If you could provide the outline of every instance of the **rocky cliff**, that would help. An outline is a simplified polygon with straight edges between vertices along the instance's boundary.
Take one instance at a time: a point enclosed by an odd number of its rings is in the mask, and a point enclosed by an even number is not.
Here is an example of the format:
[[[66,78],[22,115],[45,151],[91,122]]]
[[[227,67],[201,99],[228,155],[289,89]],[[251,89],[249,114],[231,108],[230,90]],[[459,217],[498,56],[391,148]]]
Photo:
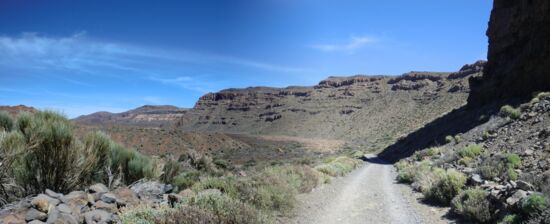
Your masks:
[[[472,93],[468,100],[469,105],[477,106],[496,99],[515,97],[530,97],[533,92],[550,90],[550,1],[544,0],[495,0],[487,33],[489,40],[488,62],[483,77],[471,78]]]
[[[183,130],[252,134],[257,135],[274,135],[346,140],[377,149],[384,147],[398,137],[408,133],[439,116],[465,104],[469,89],[467,78],[480,74],[485,62],[478,62],[474,64],[465,66],[457,73],[412,72],[399,76],[371,76],[359,75],[348,77],[330,77],[317,85],[308,87],[295,87],[279,88],[255,87],[243,89],[229,89],[214,93],[210,93],[200,98],[193,109],[179,119],[176,126]]]
[[[148,106],[117,114],[100,112],[75,119],[76,123],[98,125],[119,125],[145,127],[174,126],[181,131],[230,133],[237,134],[271,136],[291,136],[304,139],[324,139],[350,142],[376,149],[384,148],[399,137],[413,131],[441,115],[464,105],[469,92],[468,77],[480,76],[486,62],[480,61],[473,64],[464,66],[460,71],[452,73],[432,72],[411,72],[398,76],[373,76],[359,75],[347,77],[330,77],[314,86],[292,86],[284,88],[256,87],[241,89],[228,89],[202,96],[193,108],[188,110],[167,106],[156,107]]]

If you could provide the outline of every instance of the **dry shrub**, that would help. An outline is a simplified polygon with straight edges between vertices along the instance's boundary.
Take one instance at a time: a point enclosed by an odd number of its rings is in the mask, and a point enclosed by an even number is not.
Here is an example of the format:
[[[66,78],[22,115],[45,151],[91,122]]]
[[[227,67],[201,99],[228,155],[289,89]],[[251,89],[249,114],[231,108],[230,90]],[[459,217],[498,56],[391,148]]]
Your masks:
[[[490,222],[493,218],[493,207],[488,199],[488,192],[480,188],[472,188],[474,189],[469,189],[462,192],[452,200],[451,204],[453,212],[461,215],[465,218],[469,220],[478,222],[483,223]]]

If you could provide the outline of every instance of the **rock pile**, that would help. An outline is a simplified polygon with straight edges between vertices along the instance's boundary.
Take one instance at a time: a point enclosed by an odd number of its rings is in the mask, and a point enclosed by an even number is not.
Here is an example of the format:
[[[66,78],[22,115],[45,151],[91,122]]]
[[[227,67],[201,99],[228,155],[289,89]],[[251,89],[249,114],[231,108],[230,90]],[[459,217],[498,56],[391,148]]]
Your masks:
[[[174,188],[170,185],[162,184],[157,182],[141,180],[128,187],[120,187],[112,191],[102,184],[95,184],[89,187],[84,191],[74,191],[67,194],[63,194],[48,190],[43,193],[36,196],[27,198],[16,203],[6,206],[0,213],[0,223],[5,224],[14,224],[27,223],[38,224],[42,223],[65,224],[71,224],[84,223],[88,224],[105,223],[118,223],[119,219],[117,214],[122,207],[131,207],[143,204],[172,204],[182,198],[177,194],[170,193]]]

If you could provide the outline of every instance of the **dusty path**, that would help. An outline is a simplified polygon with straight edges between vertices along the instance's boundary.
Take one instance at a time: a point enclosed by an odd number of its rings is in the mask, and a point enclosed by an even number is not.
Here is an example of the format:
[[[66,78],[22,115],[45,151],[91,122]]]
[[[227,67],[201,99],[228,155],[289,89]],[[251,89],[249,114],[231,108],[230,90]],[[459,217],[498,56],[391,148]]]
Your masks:
[[[327,224],[382,223],[397,223],[401,224],[412,223],[448,223],[449,221],[441,217],[446,213],[443,209],[435,209],[417,202],[417,198],[408,187],[395,183],[395,172],[393,166],[375,157],[371,157],[366,165],[360,168],[343,178],[336,179],[331,183],[315,190],[311,193],[299,195],[298,199],[299,203],[293,218],[287,223],[306,224],[312,223]]]

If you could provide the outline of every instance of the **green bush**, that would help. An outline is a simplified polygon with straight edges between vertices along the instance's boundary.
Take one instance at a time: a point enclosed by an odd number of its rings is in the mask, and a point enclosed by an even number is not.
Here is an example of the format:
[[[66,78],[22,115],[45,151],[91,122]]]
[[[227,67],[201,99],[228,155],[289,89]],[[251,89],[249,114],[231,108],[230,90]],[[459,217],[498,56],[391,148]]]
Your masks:
[[[191,171],[189,172],[184,172],[179,174],[175,177],[171,183],[180,191],[188,188],[192,186],[197,182],[199,181],[199,179],[200,173],[196,171]]]
[[[424,161],[417,163],[414,164],[404,161],[397,164],[397,168],[398,172],[397,176],[397,180],[402,183],[409,183],[418,182],[422,181],[420,180],[423,176],[424,175],[430,171],[431,167],[430,161],[428,160],[424,160]]]
[[[146,178],[150,178],[154,177],[154,168],[152,160],[148,157],[136,152],[135,154],[134,152],[132,157],[128,162],[128,171],[130,182],[132,182],[140,179],[144,177]]]
[[[462,140],[461,136],[457,135],[455,135],[454,138],[456,144],[457,144],[461,142],[462,142]]]
[[[493,208],[491,204],[488,199],[488,192],[482,189],[478,188],[469,189],[462,192],[451,201],[451,205],[453,212],[460,215],[469,220],[484,223],[491,221],[493,218]]]
[[[126,224],[200,224],[223,223],[230,223],[225,220],[221,220],[210,211],[196,207],[187,205],[179,205],[174,208],[166,206],[162,206],[154,208],[146,205],[130,208],[123,208],[120,217],[121,223]]]
[[[439,154],[441,150],[439,150],[441,149],[436,147],[432,147],[427,149],[418,151],[413,154],[413,158],[417,161],[421,161],[425,159],[427,159]]]
[[[445,139],[446,143],[451,144],[449,143],[454,143],[455,141],[453,140],[455,140],[453,136],[448,135],[448,136],[445,137]]]
[[[14,124],[13,120],[10,115],[6,112],[4,111],[0,111],[0,131],[4,131],[8,132],[12,130]]]
[[[25,114],[21,115],[21,119],[17,123],[17,128],[24,140],[20,147],[24,149],[14,163],[13,171],[17,183],[30,193],[41,192],[46,189],[51,189],[60,192],[67,192],[73,189],[80,183],[91,181],[86,179],[80,180],[81,175],[88,176],[88,173],[82,173],[83,170],[79,163],[81,158],[86,158],[83,153],[82,143],[75,139],[72,133],[72,125],[63,116],[53,112],[47,111],[40,111],[32,115]]]
[[[483,160],[483,161],[478,169],[479,172],[484,179],[493,179],[496,177],[503,179],[513,180],[517,180],[518,176],[517,172],[514,170],[521,165],[521,161],[519,157],[515,154],[511,154],[503,155],[498,154]]]
[[[506,159],[508,164],[511,168],[519,168],[521,165],[521,159],[518,155],[513,153],[510,153],[506,155]]]
[[[129,184],[133,182],[138,179],[133,179],[130,176],[129,166],[128,165],[130,160],[135,156],[136,152],[132,150],[126,148],[121,145],[115,143],[111,143],[110,152],[110,164],[112,171],[120,177],[124,183]]]
[[[333,177],[342,176],[352,171],[359,166],[360,162],[359,160],[354,159],[347,157],[338,157],[326,163],[317,166],[314,168],[318,171],[326,174]]]
[[[81,166],[83,170],[81,178],[95,182],[107,182],[108,178],[106,170],[110,164],[109,160],[111,147],[111,140],[108,136],[101,132],[91,132],[86,135],[84,139],[84,146],[83,155],[85,159]]]
[[[65,193],[93,182],[101,182],[110,184],[115,176],[119,175],[127,179],[131,168],[135,169],[142,164],[135,162],[130,164],[131,160],[136,158],[137,152],[125,149],[115,143],[106,135],[100,132],[92,132],[87,134],[80,140],[75,136],[72,123],[59,113],[48,111],[38,111],[34,113],[20,113],[11,132],[4,134],[2,141],[1,157],[4,171],[2,177],[12,177],[17,185],[24,189],[27,194],[42,192],[47,189]],[[142,174],[134,174],[134,178],[142,178]]]
[[[213,214],[220,220],[226,220],[220,223],[232,223],[236,224],[240,223],[247,224],[265,223],[269,222],[268,217],[263,214],[252,206],[248,204],[242,202],[223,194],[199,193],[190,204],[194,206],[210,211]]]
[[[429,176],[434,179],[429,181],[428,185],[424,188],[423,188],[422,192],[426,199],[443,204],[449,204],[453,198],[460,193],[460,191],[464,188],[466,181],[466,176],[458,171],[452,169],[446,170],[447,171],[437,168],[432,171],[432,175]]]
[[[520,117],[521,113],[518,109],[516,109],[509,105],[504,105],[506,106],[501,107],[500,111],[500,115],[504,117],[507,117],[513,119],[517,119]]]
[[[209,177],[204,179],[199,182],[195,183],[191,188],[192,190],[196,192],[200,192],[209,189],[217,189],[219,190],[223,193],[231,197],[235,198],[239,198],[239,191],[237,187],[238,182],[236,178],[232,176],[227,176],[229,177]]]
[[[267,168],[262,172],[262,176],[267,176],[279,178],[283,182],[300,193],[305,193],[310,192],[314,188],[319,185],[321,177],[319,172],[307,166],[292,166],[288,165],[284,166],[271,167]]]
[[[479,145],[475,144],[471,144],[458,152],[459,156],[463,158],[467,157],[472,158],[474,158],[480,155],[482,151],[482,147]]]
[[[160,180],[164,183],[172,183],[174,182],[174,178],[181,172],[182,168],[179,162],[172,157],[173,156],[169,156],[165,158],[163,169],[163,171]]]
[[[545,209],[550,205],[549,201],[545,197],[544,195],[540,194],[532,194],[526,198],[522,201],[521,208],[523,212],[530,215],[542,212]]]
[[[520,224],[521,222],[521,217],[515,214],[508,214],[503,218],[501,222],[498,223],[502,224]]]

